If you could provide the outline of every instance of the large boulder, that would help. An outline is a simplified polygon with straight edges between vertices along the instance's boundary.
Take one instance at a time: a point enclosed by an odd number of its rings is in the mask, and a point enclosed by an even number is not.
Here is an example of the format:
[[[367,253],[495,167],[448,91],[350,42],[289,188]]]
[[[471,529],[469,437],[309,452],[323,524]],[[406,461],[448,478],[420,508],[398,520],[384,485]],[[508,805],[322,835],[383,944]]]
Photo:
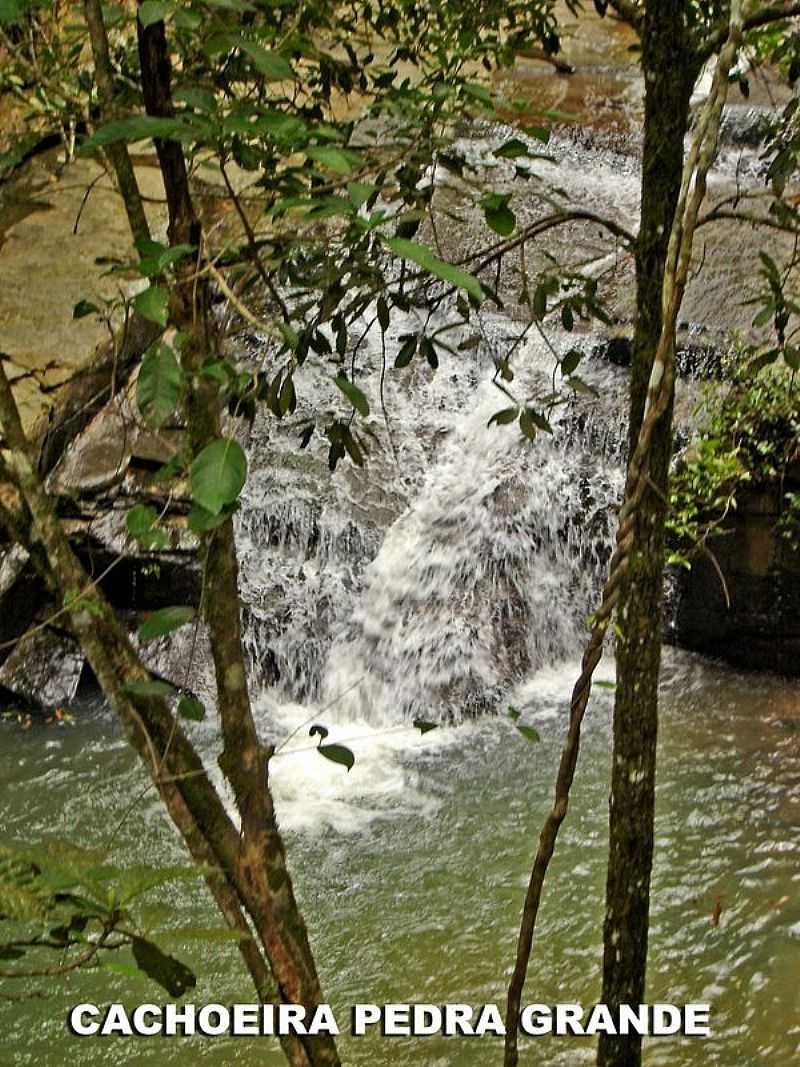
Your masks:
[[[786,492],[800,488],[800,470],[794,470],[792,480],[742,493],[738,509],[725,523],[726,533],[714,539],[709,546],[713,556],[702,554],[679,579],[673,638],[682,646],[719,657],[739,667],[769,670],[792,676],[800,676],[800,548],[797,541],[784,537],[779,528],[782,501]]]

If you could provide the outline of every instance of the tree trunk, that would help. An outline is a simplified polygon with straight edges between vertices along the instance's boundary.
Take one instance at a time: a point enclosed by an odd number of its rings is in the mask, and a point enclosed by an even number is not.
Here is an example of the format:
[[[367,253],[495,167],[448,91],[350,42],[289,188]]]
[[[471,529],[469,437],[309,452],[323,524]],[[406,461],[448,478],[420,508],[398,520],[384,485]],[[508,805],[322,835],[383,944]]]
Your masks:
[[[106,29],[102,13],[101,0],[84,0],[84,13],[89,33],[95,68],[95,77],[101,108],[102,121],[107,122],[117,117],[115,103],[115,90]],[[145,241],[151,237],[138,184],[127,147],[124,143],[114,143],[106,147],[106,153],[114,170],[134,241]]]
[[[672,440],[672,405],[654,429],[650,462],[650,486],[638,510],[635,547],[623,587],[618,611],[617,678],[610,812],[610,837],[605,919],[602,1002],[613,1010],[622,1003],[637,1004],[644,1002],[648,933],[658,718],[657,695],[660,661],[666,495]],[[669,239],[681,184],[690,95],[697,70],[684,23],[684,0],[648,0],[642,32],[642,62],[646,86],[640,234],[637,250],[637,309],[630,399],[630,449],[635,447],[642,421],[651,367],[662,328],[662,290]],[[614,1036],[604,1034],[599,1038],[598,1067],[640,1067],[641,1039],[638,1035]]]

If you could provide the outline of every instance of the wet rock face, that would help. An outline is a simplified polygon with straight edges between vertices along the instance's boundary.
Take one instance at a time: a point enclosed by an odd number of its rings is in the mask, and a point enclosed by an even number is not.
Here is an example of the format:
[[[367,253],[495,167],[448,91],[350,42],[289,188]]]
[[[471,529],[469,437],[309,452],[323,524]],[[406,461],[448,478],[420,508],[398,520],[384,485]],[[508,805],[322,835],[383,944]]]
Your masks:
[[[731,532],[714,540],[710,546],[724,579],[724,585],[711,559],[703,555],[694,562],[691,572],[682,572],[678,579],[673,637],[680,646],[719,657],[738,667],[774,671],[785,675],[800,676],[800,549],[777,531],[781,494],[778,488],[769,487],[761,491],[752,491],[742,500],[738,511],[726,525]]]

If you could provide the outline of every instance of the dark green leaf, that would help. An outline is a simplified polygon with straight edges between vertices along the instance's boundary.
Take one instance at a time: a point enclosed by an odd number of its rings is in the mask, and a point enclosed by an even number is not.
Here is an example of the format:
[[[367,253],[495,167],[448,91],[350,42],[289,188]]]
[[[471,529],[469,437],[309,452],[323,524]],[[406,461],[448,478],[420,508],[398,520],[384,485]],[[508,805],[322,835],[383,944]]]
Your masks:
[[[100,310],[98,306],[86,300],[82,299],[75,304],[73,310],[73,320],[79,319],[94,313],[99,313]]]
[[[508,710],[508,717],[513,721],[518,721],[521,716],[521,712],[513,705],[509,705]]]
[[[491,417],[487,424],[489,427],[493,424],[502,425],[507,425],[513,423],[520,416],[519,408],[515,406],[500,410]]]
[[[587,383],[581,378],[576,375],[571,375],[566,379],[570,387],[577,393],[588,396],[597,397],[598,393],[596,389]]]
[[[306,150],[306,155],[314,161],[339,174],[348,174],[352,171],[356,158],[353,153],[349,153],[334,147],[311,147]]]
[[[547,309],[547,289],[544,284],[539,284],[536,288],[533,301],[533,310],[535,318],[540,321],[545,317]]]
[[[434,343],[430,338],[422,337],[420,344],[420,351],[426,360],[430,367],[434,370],[438,369],[439,364],[438,357]]]
[[[151,285],[147,289],[140,293],[134,298],[133,305],[137,312],[147,319],[161,326],[167,326],[168,316],[169,293],[164,287]]]
[[[191,721],[203,721],[206,716],[206,709],[203,703],[195,698],[184,695],[180,697],[177,707],[178,716]]]
[[[541,738],[538,732],[534,727],[517,723],[516,728],[527,740],[533,743],[540,742]]]
[[[275,51],[267,50],[254,42],[243,38],[236,38],[235,42],[242,52],[248,56],[256,70],[268,81],[294,80],[295,73],[288,61],[281,55]]]
[[[479,280],[473,275],[439,259],[427,247],[416,242],[399,238],[386,239],[387,246],[401,259],[413,262],[428,272],[445,281],[463,289],[480,302],[483,297],[483,291]]]
[[[535,427],[539,430],[552,434],[554,429],[546,418],[534,409],[530,408],[526,408],[525,413],[530,419]]]
[[[171,606],[159,610],[153,613],[138,627],[137,634],[140,641],[145,642],[167,635],[191,621],[195,616],[195,610],[187,606]]]
[[[364,417],[369,416],[369,405],[366,397],[360,388],[346,378],[343,374],[339,374],[334,380],[337,386],[347,398],[358,413]]]
[[[293,413],[296,408],[296,394],[292,374],[287,374],[281,386],[278,398],[278,405],[281,415],[289,413]]]
[[[527,145],[523,141],[518,138],[513,138],[506,142],[499,148],[494,150],[493,154],[498,157],[503,158],[514,159],[522,156],[526,156],[530,155],[530,151]]]
[[[515,215],[508,205],[511,194],[502,195],[496,194],[488,194],[481,202],[487,224],[492,230],[502,236],[509,236],[514,230],[516,223]]]
[[[191,509],[187,519],[188,528],[195,534],[201,534],[217,528],[223,524],[229,517],[229,512],[223,509],[217,514],[212,513],[201,506],[195,503]]]
[[[571,375],[577,368],[583,357],[581,352],[577,349],[570,349],[561,360],[561,371],[562,375],[567,376]]]
[[[395,359],[394,366],[397,369],[402,369],[410,364],[416,352],[418,339],[416,335],[407,339],[401,347]]]
[[[412,723],[413,727],[419,730],[422,735],[438,728],[438,724],[419,718],[415,718]]]
[[[164,953],[153,943],[143,938],[135,937],[132,943],[133,956],[139,968],[175,998],[182,997],[187,990],[196,987],[196,978],[193,972],[182,962]]]
[[[319,724],[314,724],[309,731],[309,737],[319,736],[322,741],[327,737],[329,732],[327,728]]]
[[[166,547],[168,540],[166,532],[154,526],[159,516],[152,506],[142,505],[137,505],[130,509],[126,517],[126,525],[129,533],[145,547],[157,549]]]
[[[317,751],[327,759],[335,763],[345,766],[348,772],[351,770],[355,763],[355,757],[350,749],[342,745],[334,744],[328,745],[319,745]]]
[[[15,22],[21,18],[24,10],[22,0],[0,0],[0,24],[7,24]]]
[[[145,28],[159,21],[162,21],[175,10],[175,5],[163,0],[145,0],[140,5],[138,9],[138,17],[141,25]]]
[[[218,515],[224,507],[236,501],[245,483],[247,471],[247,461],[241,446],[232,438],[219,438],[205,447],[192,463],[190,475],[193,500],[213,515]]]
[[[180,399],[183,382],[183,373],[176,359],[172,348],[165,344],[159,343],[149,349],[143,360],[137,381],[136,393],[138,409],[149,426],[160,428],[176,409]]]
[[[378,298],[377,305],[377,315],[379,323],[383,332],[388,330],[390,322],[390,314],[388,305],[384,297],[382,295]]]
[[[151,138],[175,139],[190,132],[190,128],[185,120],[173,118],[163,118],[143,115],[113,121],[104,125],[83,143],[80,149],[80,154],[87,153],[98,147],[120,142],[128,143]]]

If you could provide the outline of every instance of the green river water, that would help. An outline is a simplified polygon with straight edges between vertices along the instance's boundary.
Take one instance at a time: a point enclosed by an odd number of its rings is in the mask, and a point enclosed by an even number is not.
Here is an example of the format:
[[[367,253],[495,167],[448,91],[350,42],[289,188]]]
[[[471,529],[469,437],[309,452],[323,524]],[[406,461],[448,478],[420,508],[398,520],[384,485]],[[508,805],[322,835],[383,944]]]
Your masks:
[[[304,732],[274,764],[277,798],[301,901],[306,911],[326,990],[344,1032],[351,1004],[360,1002],[502,1003],[530,857],[552,787],[564,701],[575,666],[570,664],[540,675],[512,697],[542,734],[541,745],[529,745],[506,720],[487,720],[422,736],[414,731],[375,732],[375,727],[350,721],[332,727],[332,736],[350,739],[358,762],[350,776],[308,750]],[[742,676],[682,653],[668,652],[665,663],[649,1001],[711,1003],[711,1038],[652,1039],[645,1050],[647,1067],[791,1067],[800,1052],[800,831],[800,697],[788,682],[767,676]],[[0,740],[0,827],[3,837],[21,841],[54,836],[101,848],[113,833],[118,854],[131,862],[181,862],[181,850],[150,794],[125,815],[144,783],[107,710],[97,705],[66,729],[3,730]],[[601,691],[592,705],[571,809],[549,877],[525,1002],[594,1002],[598,999],[607,804],[610,697]],[[272,1038],[75,1038],[65,1028],[68,1007],[79,1002],[162,1002],[164,994],[149,983],[96,971],[29,986],[46,997],[0,1004],[1,1067],[187,1064],[270,1066],[283,1062]],[[480,1067],[501,1063],[500,1038],[381,1038],[339,1039],[345,1064]],[[252,1000],[234,948],[227,944],[164,944],[198,970],[195,1004]],[[146,915],[153,928],[215,923],[201,884],[181,881],[162,890]],[[523,1038],[521,1064],[563,1065],[592,1063],[592,1041],[577,1037]],[[308,709],[264,703],[260,711],[279,737],[308,716]]]

